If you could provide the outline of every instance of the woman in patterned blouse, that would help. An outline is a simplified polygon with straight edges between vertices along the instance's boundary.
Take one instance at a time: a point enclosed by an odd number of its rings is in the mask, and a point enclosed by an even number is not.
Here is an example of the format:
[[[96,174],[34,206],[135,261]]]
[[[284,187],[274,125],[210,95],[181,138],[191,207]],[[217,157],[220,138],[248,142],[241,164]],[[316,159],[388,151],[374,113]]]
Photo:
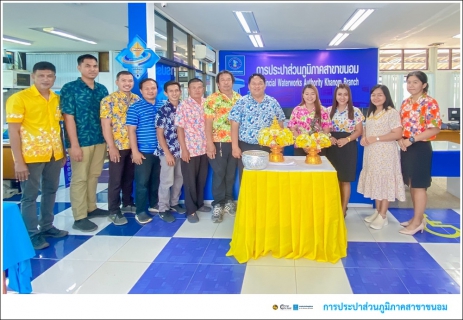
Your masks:
[[[426,190],[431,184],[431,172],[432,148],[430,140],[434,140],[440,129],[442,121],[441,121],[438,104],[436,100],[427,94],[429,86],[426,74],[421,71],[412,71],[407,76],[407,90],[411,95],[408,99],[404,100],[401,107],[401,117],[403,129],[403,138],[399,140],[399,145],[401,149],[401,160],[402,172],[404,183],[410,187],[410,192],[414,208],[414,215],[412,219],[406,222],[400,223],[404,228],[398,232],[409,235],[413,235],[419,231],[423,232],[425,226],[424,211],[426,207],[427,197]]]
[[[332,106],[327,109],[330,115],[331,122],[331,135],[330,139],[332,144],[326,151],[326,156],[336,170],[338,178],[341,195],[341,200],[344,216],[346,216],[347,206],[351,192],[351,182],[356,180],[357,152],[358,148],[356,139],[362,134],[364,117],[361,111],[357,108],[353,106],[351,90],[347,84],[339,84],[335,90],[333,99]]]
[[[313,133],[312,131],[318,132],[323,130],[325,133],[329,133],[330,129],[330,120],[329,115],[324,107],[321,105],[317,88],[312,83],[304,86],[302,93],[302,99],[299,105],[293,109],[288,125],[288,127],[293,133],[294,137],[296,137],[302,133]],[[294,148],[294,156],[305,156],[306,154],[302,148]]]

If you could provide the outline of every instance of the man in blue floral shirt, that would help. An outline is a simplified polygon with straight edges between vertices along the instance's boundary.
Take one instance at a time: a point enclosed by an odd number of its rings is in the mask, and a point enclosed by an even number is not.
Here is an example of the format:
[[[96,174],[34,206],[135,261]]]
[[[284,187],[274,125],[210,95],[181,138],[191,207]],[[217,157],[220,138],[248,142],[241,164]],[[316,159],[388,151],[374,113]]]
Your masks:
[[[281,126],[283,126],[283,122],[285,118],[284,112],[276,99],[265,94],[265,90],[266,84],[264,75],[259,74],[252,74],[249,78],[248,82],[249,94],[239,99],[231,110],[228,118],[231,123],[232,155],[240,160],[242,152],[249,150],[261,150],[270,151],[268,147],[259,146],[257,137],[260,130],[271,125],[274,117],[276,116]],[[243,167],[241,159],[238,163],[240,180],[242,175]]]
[[[174,81],[165,82],[164,91],[168,98],[165,104],[158,110],[155,120],[158,142],[158,147],[154,154],[159,156],[161,165],[159,191],[158,190],[159,202],[159,215],[165,222],[173,222],[175,219],[170,211],[174,211],[183,214],[185,213],[185,209],[179,205],[179,200],[183,183],[183,178],[181,170],[180,145],[178,139],[176,126],[174,126],[175,114],[181,93],[181,88],[179,83]]]

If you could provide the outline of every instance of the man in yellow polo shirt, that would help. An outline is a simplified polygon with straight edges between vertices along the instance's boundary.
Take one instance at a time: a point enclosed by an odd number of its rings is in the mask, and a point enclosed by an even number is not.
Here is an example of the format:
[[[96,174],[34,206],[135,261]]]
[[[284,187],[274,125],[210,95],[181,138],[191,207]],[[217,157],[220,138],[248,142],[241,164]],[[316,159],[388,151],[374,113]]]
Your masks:
[[[15,174],[20,183],[22,191],[21,204],[21,212],[34,249],[42,249],[50,246],[44,237],[53,237],[57,238],[66,236],[69,232],[60,230],[53,226],[54,216],[53,210],[59,182],[60,173],[65,160],[60,124],[62,118],[59,106],[59,96],[50,90],[56,78],[56,69],[54,65],[48,62],[39,62],[34,65],[32,76],[34,84],[30,87],[12,95],[6,102],[6,118],[15,167]],[[37,215],[36,200],[38,195],[41,188],[40,215],[38,219]]]

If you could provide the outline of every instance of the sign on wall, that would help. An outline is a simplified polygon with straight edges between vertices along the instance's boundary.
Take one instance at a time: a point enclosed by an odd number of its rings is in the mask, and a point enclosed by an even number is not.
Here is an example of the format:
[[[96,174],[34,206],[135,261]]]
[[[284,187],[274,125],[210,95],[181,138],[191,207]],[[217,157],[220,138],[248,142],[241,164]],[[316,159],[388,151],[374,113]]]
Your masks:
[[[116,60],[125,68],[133,74],[136,80],[140,79],[147,71],[147,70],[155,65],[161,58],[151,49],[147,48],[146,44],[139,36],[135,36],[126,48],[125,48],[116,56]]]
[[[302,100],[302,88],[307,84],[312,84],[317,87],[322,105],[331,106],[335,87],[341,83],[347,83],[351,88],[354,106],[364,108],[368,107],[370,99],[370,89],[378,83],[378,48],[372,49],[338,50],[312,50],[290,51],[219,51],[219,70],[227,70],[234,74],[235,78],[234,90],[243,95],[248,94],[248,78],[254,73],[261,73],[266,79],[266,94],[275,97],[283,108],[296,107]]]

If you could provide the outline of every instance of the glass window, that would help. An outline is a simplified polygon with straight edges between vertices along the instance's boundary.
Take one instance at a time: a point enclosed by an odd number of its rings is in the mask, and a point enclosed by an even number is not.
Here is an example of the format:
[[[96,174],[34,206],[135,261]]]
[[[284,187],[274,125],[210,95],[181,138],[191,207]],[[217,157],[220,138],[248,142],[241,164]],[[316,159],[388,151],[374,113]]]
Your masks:
[[[192,47],[193,53],[193,65],[196,69],[203,70],[203,62],[200,60],[196,59],[195,52],[195,46],[197,45],[201,45],[202,43],[193,38],[193,49]]]
[[[379,53],[380,70],[388,71],[389,70],[402,70],[402,50],[380,50]]]
[[[450,50],[448,49],[438,49],[437,52],[437,69],[440,70],[445,70],[450,69],[449,60],[450,62],[449,56],[450,58]]]
[[[453,70],[460,70],[460,49],[453,49],[451,50],[452,54],[451,67]]]
[[[428,50],[426,49],[406,49],[408,50],[404,50],[404,70],[424,70],[428,69],[427,66],[427,58]]]
[[[158,56],[167,58],[167,21],[156,13],[155,16],[155,51]]]
[[[216,65],[216,62],[214,63],[207,64],[207,72],[212,73],[216,73],[215,69]]]
[[[174,61],[176,61],[184,64],[188,64],[188,53],[187,38],[187,34],[176,27],[174,25],[173,32],[174,41],[173,45]]]
[[[214,91],[215,77],[207,75],[206,78],[206,90],[205,95],[206,97],[213,93]]]
[[[188,68],[181,66],[178,69],[178,82],[180,83],[181,87],[182,94],[181,99],[184,100],[188,98],[188,83],[189,79],[188,72],[189,72]]]

